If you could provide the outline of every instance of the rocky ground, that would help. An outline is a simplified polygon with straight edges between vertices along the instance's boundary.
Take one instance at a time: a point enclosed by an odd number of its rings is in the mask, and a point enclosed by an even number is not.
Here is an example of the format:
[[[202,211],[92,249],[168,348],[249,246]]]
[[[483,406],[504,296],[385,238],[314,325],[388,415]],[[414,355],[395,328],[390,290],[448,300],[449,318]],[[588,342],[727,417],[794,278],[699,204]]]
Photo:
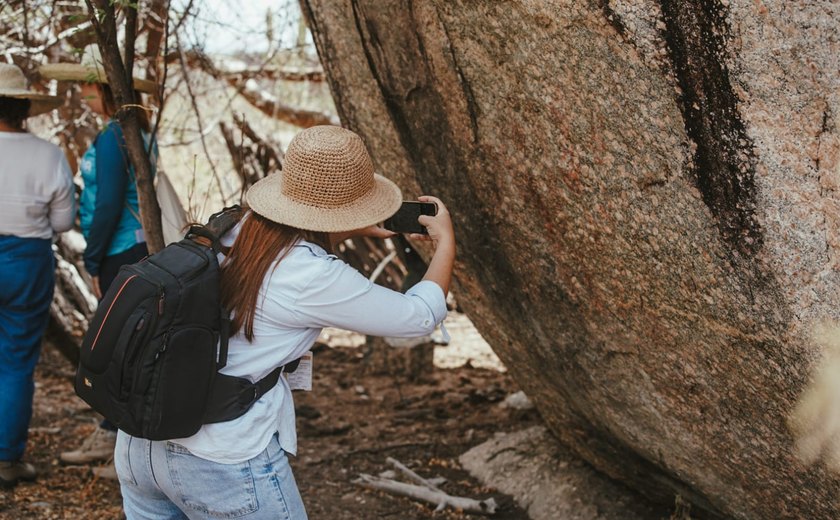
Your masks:
[[[459,466],[458,456],[498,432],[518,430],[541,422],[534,411],[518,411],[499,406],[502,399],[519,389],[504,372],[497,371],[498,361],[482,347],[475,351],[438,349],[433,365],[416,380],[394,373],[371,373],[358,337],[336,333],[322,337],[326,343],[316,345],[314,392],[296,394],[300,451],[292,465],[311,519],[335,520],[369,518],[423,519],[428,518],[464,519],[468,515],[458,511],[433,512],[434,506],[364,488],[353,483],[360,473],[378,474],[390,468],[385,459],[392,456],[424,477],[444,476],[448,481],[442,488],[451,494],[481,499],[492,497],[502,506],[495,518],[526,519],[527,515],[508,497],[482,486]],[[63,466],[58,463],[58,452],[74,446],[96,426],[97,416],[72,393],[72,367],[52,349],[46,347],[37,371],[36,403],[27,458],[44,473],[37,482],[22,484],[10,491],[0,491],[0,519],[123,519],[119,487],[116,482],[95,478],[87,466]],[[459,321],[450,326],[455,340],[472,334]],[[456,368],[438,368],[457,365],[458,360],[472,362]]]

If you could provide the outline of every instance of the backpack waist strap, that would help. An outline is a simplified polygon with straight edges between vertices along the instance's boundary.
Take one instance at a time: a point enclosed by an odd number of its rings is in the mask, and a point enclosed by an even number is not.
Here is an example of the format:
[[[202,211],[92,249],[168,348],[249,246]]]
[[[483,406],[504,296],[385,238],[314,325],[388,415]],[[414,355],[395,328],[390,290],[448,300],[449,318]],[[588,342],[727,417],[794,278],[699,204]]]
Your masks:
[[[254,383],[245,378],[216,373],[208,401],[208,408],[205,412],[203,422],[205,424],[215,423],[228,421],[239,417],[248,411],[253,404],[272,388],[276,385],[282,373],[295,371],[300,363],[299,359],[275,369],[263,378]]]

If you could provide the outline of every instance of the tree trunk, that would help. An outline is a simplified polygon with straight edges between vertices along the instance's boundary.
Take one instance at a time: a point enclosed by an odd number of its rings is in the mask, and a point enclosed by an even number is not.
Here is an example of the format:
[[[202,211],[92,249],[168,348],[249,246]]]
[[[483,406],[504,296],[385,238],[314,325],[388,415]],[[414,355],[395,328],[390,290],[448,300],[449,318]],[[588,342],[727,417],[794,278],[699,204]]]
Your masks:
[[[840,26],[840,6],[824,1],[787,2],[655,0],[569,2],[302,0],[302,8],[309,21],[343,124],[363,135],[379,170],[399,182],[406,197],[434,193],[450,204],[460,244],[456,278],[461,304],[540,410],[554,434],[595,467],[661,503],[673,504],[675,494],[689,500],[703,516],[742,518],[838,518],[840,480],[819,467],[806,468],[794,458],[785,421],[820,352],[809,336],[816,321],[840,318],[840,247],[839,158],[840,70],[835,40]]]

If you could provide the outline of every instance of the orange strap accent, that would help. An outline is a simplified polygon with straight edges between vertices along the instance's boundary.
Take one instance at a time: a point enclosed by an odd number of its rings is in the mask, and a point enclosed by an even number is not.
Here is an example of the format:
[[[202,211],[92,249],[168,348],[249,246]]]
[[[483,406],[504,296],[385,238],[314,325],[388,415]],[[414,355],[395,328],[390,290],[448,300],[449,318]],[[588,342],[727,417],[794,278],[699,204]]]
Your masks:
[[[128,278],[123,284],[120,288],[117,294],[111,304],[101,324],[93,343],[92,342],[91,351],[94,349],[102,330],[107,319],[113,307],[119,296],[125,287],[133,278],[138,276],[135,274]]]

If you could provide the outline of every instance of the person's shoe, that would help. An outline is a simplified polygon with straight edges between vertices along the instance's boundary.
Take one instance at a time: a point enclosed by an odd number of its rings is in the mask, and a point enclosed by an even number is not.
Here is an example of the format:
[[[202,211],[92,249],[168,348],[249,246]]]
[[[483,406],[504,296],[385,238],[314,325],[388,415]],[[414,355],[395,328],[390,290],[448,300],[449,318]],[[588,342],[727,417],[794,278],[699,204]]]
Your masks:
[[[10,488],[14,486],[20,481],[32,481],[36,479],[37,475],[37,471],[31,464],[20,461],[0,461],[0,487],[6,488]]]
[[[65,463],[72,464],[82,464],[99,461],[106,461],[112,458],[116,441],[116,432],[97,427],[95,431],[84,440],[80,448],[73,451],[64,452],[60,454],[60,460]]]
[[[113,480],[119,480],[116,471],[115,466],[112,461],[109,465],[101,466],[92,468],[92,472],[97,478]]]

